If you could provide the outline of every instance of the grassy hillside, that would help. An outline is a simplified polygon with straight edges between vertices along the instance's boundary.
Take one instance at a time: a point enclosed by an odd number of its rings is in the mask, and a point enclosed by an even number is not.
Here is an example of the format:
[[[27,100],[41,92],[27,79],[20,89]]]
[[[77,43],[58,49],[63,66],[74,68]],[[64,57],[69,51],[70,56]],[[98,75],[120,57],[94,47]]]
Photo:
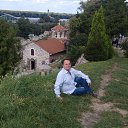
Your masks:
[[[112,75],[112,79],[108,87],[107,85],[106,92],[106,97],[105,95],[102,99],[105,103],[110,102],[111,102],[116,105],[113,105],[118,108],[127,112],[128,112],[128,59],[126,58],[118,58],[114,60],[117,66],[117,69],[114,71]],[[103,113],[100,121],[96,124],[94,128],[128,128],[128,114],[125,115],[127,116],[124,116],[117,112],[108,111]]]
[[[79,121],[82,112],[85,112],[90,110],[89,105],[90,107],[91,101],[90,103],[91,96],[87,95],[78,97],[79,96],[75,96],[61,95],[65,98],[62,102],[56,99],[53,90],[54,81],[56,77],[56,73],[52,73],[51,75],[45,76],[36,75],[26,76],[18,79],[14,78],[12,78],[9,76],[7,77],[1,82],[0,87],[0,128],[80,128],[82,127]],[[99,62],[92,62],[78,66],[77,69],[79,69],[85,73],[89,75],[92,80],[93,84],[92,88],[93,88],[95,92],[98,88],[100,83],[101,75],[115,63],[119,63],[119,67],[118,74],[119,75],[115,74],[114,77],[118,77],[121,75],[121,80],[122,78],[123,82],[118,84],[124,85],[128,90],[128,88],[125,83],[128,83],[128,79],[124,78],[126,74],[128,71],[127,67],[128,61],[128,59],[122,58],[117,58],[111,60]],[[119,100],[117,95],[121,96],[117,92],[116,97],[112,98],[111,97],[105,98],[105,96],[103,100],[107,101],[112,100]],[[112,91],[113,85],[110,85],[107,90],[108,90],[108,94],[115,94],[115,92]],[[121,102],[120,103],[120,107],[124,108],[127,107],[128,109],[128,105],[125,104],[126,105],[121,106]],[[125,93],[126,98],[128,99],[128,95]],[[124,104],[125,103],[123,101],[122,104]],[[99,125],[101,124],[96,124]]]

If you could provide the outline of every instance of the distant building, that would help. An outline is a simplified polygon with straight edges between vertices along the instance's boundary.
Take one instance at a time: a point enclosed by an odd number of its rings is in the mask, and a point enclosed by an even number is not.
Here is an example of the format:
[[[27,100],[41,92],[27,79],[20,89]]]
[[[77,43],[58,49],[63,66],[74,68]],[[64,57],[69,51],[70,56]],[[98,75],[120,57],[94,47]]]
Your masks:
[[[30,22],[31,23],[38,23],[40,19],[41,18],[35,18],[25,17],[26,20],[27,18]]]
[[[40,71],[44,70],[44,68],[49,67],[45,65],[48,65],[58,59],[63,57],[66,52],[66,48],[68,44],[69,40],[68,39],[68,29],[59,24],[52,28],[51,27],[51,31],[47,31],[40,35],[38,37],[32,34],[29,35],[29,38],[30,39],[21,41],[22,45],[23,45],[23,49],[22,54],[23,52],[23,58],[21,64],[22,69],[25,69],[25,71]],[[43,37],[47,37],[46,39]]]
[[[64,55],[66,50],[65,47],[65,42],[63,40],[55,39],[49,38],[51,39],[44,40],[34,41],[30,41],[30,40],[25,43],[25,42],[21,44],[24,44],[23,49],[23,53],[22,68],[24,68],[26,70],[42,70],[45,64],[47,65],[48,64],[63,56]]]
[[[9,22],[15,23],[22,17],[16,17],[12,15],[5,13],[4,14],[0,16],[0,18],[7,20]],[[37,23],[38,22],[40,18],[34,18],[24,17],[24,18],[29,20],[31,24],[32,23]]]
[[[16,17],[12,15],[5,13],[4,14],[0,16],[0,18],[1,18],[8,21],[9,22],[16,23],[18,21],[19,17]]]
[[[52,37],[51,35],[52,38],[63,39],[67,39],[68,37],[68,29],[59,24],[59,25],[56,26],[52,28],[51,29]]]

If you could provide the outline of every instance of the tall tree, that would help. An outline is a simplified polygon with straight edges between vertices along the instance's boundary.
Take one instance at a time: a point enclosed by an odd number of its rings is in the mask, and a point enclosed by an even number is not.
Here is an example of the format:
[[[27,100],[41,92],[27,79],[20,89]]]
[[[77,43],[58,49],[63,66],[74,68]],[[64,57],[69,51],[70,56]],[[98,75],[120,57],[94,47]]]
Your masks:
[[[99,9],[101,5],[102,5],[104,9],[104,13],[105,19],[106,30],[109,36],[110,37],[114,35],[116,35],[120,33],[125,34],[123,35],[128,35],[128,31],[127,33],[128,27],[128,7],[126,1],[127,0],[88,0],[85,2],[80,2],[80,10],[82,10],[87,14],[88,20],[90,20],[91,23],[92,17],[95,11]]]
[[[107,32],[110,36],[117,35],[120,33],[124,34],[125,35],[127,34],[128,26],[128,7],[125,1],[126,0],[107,0],[103,2],[105,3],[104,4],[103,6],[105,10],[105,20],[107,31]]]
[[[91,29],[91,31],[88,38],[88,41],[85,54],[86,59],[91,61],[95,61],[106,60],[112,57],[113,53],[112,47],[107,35],[106,36],[106,32],[104,20],[103,9],[101,5],[101,8],[97,11],[95,13],[93,17]]]
[[[0,20],[0,77],[3,76],[5,76],[9,71],[13,71],[13,70],[18,63],[20,59],[20,50],[21,46],[19,41],[17,40],[15,36],[15,32],[13,28],[5,21],[4,20]]]

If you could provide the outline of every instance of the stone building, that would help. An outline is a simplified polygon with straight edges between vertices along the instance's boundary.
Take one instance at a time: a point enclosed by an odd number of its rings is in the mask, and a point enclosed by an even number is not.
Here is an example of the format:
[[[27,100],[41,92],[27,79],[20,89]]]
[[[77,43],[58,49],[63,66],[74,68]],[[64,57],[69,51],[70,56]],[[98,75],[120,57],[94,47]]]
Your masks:
[[[63,39],[67,39],[68,37],[68,29],[59,24],[58,25],[52,28],[51,27],[51,31],[52,35],[51,38]]]
[[[59,24],[51,29],[51,31],[44,34],[43,33],[43,38],[46,35],[50,35],[49,38],[45,39],[43,39],[39,37],[36,39],[34,35],[31,34],[30,35],[30,40],[26,40],[22,41],[21,42],[23,46],[23,51],[22,49],[23,57],[21,64],[21,69],[24,69],[26,71],[42,71],[47,69],[49,64],[62,57],[66,52],[66,46],[67,46],[69,41],[68,40],[68,29],[64,27]],[[51,36],[50,34],[51,32]],[[33,37],[34,36],[34,39]]]
[[[26,70],[26,71],[29,70],[43,70],[44,65],[46,64],[46,65],[52,62],[61,57],[62,57],[65,52],[65,42],[63,40],[55,39],[50,38],[50,39],[45,40],[33,41],[27,41],[27,43],[24,43],[23,50],[23,51],[22,68]]]

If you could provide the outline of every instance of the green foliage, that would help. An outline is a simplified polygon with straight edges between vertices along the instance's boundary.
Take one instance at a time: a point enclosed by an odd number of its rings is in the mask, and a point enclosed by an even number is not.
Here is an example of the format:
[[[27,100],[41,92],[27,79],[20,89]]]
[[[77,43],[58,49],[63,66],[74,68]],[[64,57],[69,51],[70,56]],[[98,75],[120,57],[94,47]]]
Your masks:
[[[128,80],[127,76],[128,72],[128,68],[127,63],[128,65],[128,59],[126,58],[122,58],[118,59],[112,60],[115,61],[117,65],[116,68],[117,68],[115,72],[114,70],[112,77],[112,80],[109,84],[106,89],[106,96],[102,97],[102,100],[105,102],[111,102],[118,103],[114,105],[117,107],[123,109],[128,110],[128,85],[127,87]]]
[[[89,19],[88,18],[86,13],[81,13],[78,18],[79,20],[80,18],[81,23],[80,21],[80,25],[78,29],[79,31],[79,33],[83,33],[87,36],[88,36],[90,29],[91,24]]]
[[[36,24],[34,24],[30,23],[28,19],[20,18],[17,23],[19,29],[18,34],[18,36],[26,38],[28,38],[28,36],[29,34],[33,34],[37,35],[41,34],[41,32],[42,30],[40,25]]]
[[[128,59],[128,39],[126,39],[121,45],[121,46],[124,51],[125,58],[126,56]]]
[[[125,0],[107,0],[104,4],[103,6],[105,10],[104,13],[105,11],[104,15],[105,13],[105,20],[107,31],[107,32],[111,38],[114,35],[119,35],[119,33],[121,33],[125,35],[127,34],[128,26],[128,10]]]
[[[88,17],[89,18],[90,18],[94,15],[95,11],[99,9],[102,4],[102,0],[89,0],[85,2],[81,1],[80,4],[80,8],[79,9],[84,11],[84,13],[86,13]]]
[[[84,34],[79,34],[71,38],[69,43],[67,53],[67,57],[70,58],[70,59],[72,63],[72,65],[75,65],[76,62],[81,55],[83,53],[84,53],[87,43],[87,38],[86,34],[82,33]]]
[[[73,17],[70,21],[70,42],[68,48],[67,56],[72,60],[73,64],[74,65],[79,57],[80,57],[82,53],[84,53],[87,42],[88,33],[89,29],[89,25],[88,24],[89,22],[85,13],[84,13],[79,16]]]
[[[111,46],[108,36],[106,34],[105,25],[104,20],[103,9],[102,7],[97,11],[96,11],[92,21],[92,25],[90,34],[89,34],[87,46],[85,53],[85,56],[87,60],[93,61],[97,61],[106,60],[110,58],[112,58],[113,54],[112,46]]]
[[[82,52],[81,51],[80,46],[70,45],[69,47],[68,45],[67,56],[71,61],[73,66],[74,64],[75,66],[75,64],[77,60],[80,56]]]
[[[115,112],[104,112],[101,116],[101,120],[93,127],[96,128],[122,128],[123,127],[122,123],[123,125],[123,119],[121,115],[119,113]]]
[[[87,35],[85,33],[81,33],[77,35],[71,38],[70,37],[70,41],[69,46],[71,44],[77,46],[86,46],[87,44]]]
[[[3,20],[0,20],[0,77],[3,76],[5,76],[9,71],[13,71],[13,70],[17,65],[20,59],[20,49],[21,47],[20,42],[17,38],[16,40],[15,33],[14,29],[8,24],[8,23]]]
[[[26,38],[28,38],[28,35],[33,33],[31,33],[30,23],[28,19],[20,18],[17,23],[18,25],[19,31],[18,36]]]
[[[48,22],[52,22],[49,16],[47,15],[43,16],[45,17],[40,18],[40,21],[38,22],[43,23]]]
[[[58,23],[59,18],[56,17],[56,19],[48,15],[44,15],[46,16],[41,17],[39,21],[41,23]]]
[[[79,19],[75,17],[74,17],[72,18],[71,18],[69,23],[70,29],[70,36],[71,38],[75,36],[79,33],[79,28],[81,23],[80,19]]]
[[[78,14],[77,13],[76,17],[71,18],[69,23],[70,29],[70,38],[74,37],[80,34],[85,34],[86,38],[87,37],[90,30],[90,22],[87,17],[86,13],[81,13],[80,15]]]
[[[80,5],[79,9],[84,11],[85,14],[86,12],[89,21],[91,22],[92,18],[93,14],[94,16],[95,11],[97,11],[100,7],[102,5],[104,9],[105,23],[106,27],[106,31],[110,38],[111,37],[114,35],[119,35],[117,34],[121,33],[125,35],[127,35],[128,33],[127,34],[128,26],[128,11],[127,4],[125,0],[99,0],[95,1],[93,0],[89,0],[85,2],[80,2]]]
[[[41,24],[42,26],[42,32],[46,31],[50,31],[52,27],[56,26],[58,24],[52,23],[43,23]]]

